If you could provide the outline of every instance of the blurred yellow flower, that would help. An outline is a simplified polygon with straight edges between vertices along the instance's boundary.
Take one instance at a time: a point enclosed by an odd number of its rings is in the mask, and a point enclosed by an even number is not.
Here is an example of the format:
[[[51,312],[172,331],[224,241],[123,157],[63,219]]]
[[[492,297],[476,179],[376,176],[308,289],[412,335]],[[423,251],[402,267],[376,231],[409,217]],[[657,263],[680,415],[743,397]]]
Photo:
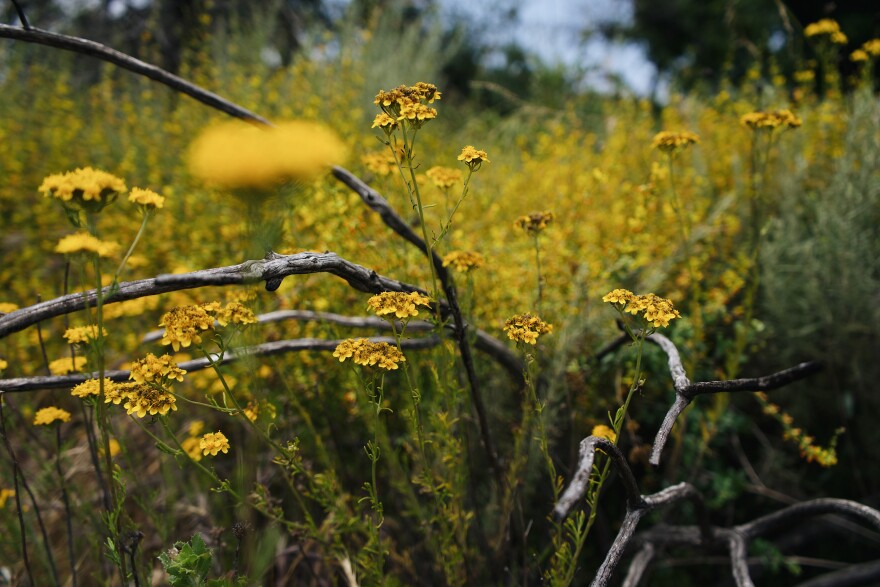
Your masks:
[[[802,125],[802,121],[788,109],[784,109],[768,112],[757,111],[745,114],[740,119],[741,124],[755,130],[763,129],[770,130],[782,127],[789,128],[797,128]]]
[[[9,313],[18,310],[19,306],[13,303],[7,302],[0,302],[0,314],[5,313]]]
[[[215,433],[207,433],[200,439],[199,446],[202,451],[204,456],[216,456],[218,452],[228,453],[230,446],[229,441],[222,432],[219,431]]]
[[[80,372],[85,366],[87,362],[87,358],[83,356],[77,356],[74,358],[68,356],[63,358],[51,361],[48,366],[51,374],[58,376]]]
[[[50,425],[56,421],[65,422],[70,422],[71,414],[65,410],[55,407],[47,407],[41,409],[36,412],[34,420],[34,425]]]
[[[544,231],[555,219],[555,215],[549,211],[535,212],[519,218],[515,221],[514,226],[530,235],[535,236]]]
[[[834,19],[822,19],[805,27],[804,32],[806,38],[828,36],[833,44],[845,44],[849,41],[846,36],[841,30],[839,25]]]
[[[537,316],[529,313],[519,315],[515,315],[507,320],[503,329],[511,340],[528,344],[535,345],[539,336],[545,334],[551,333],[553,329],[553,325],[545,322]]]
[[[79,384],[72,388],[71,395],[81,398],[100,395],[99,379],[89,379],[84,382]],[[110,389],[118,384],[105,377],[104,382],[105,398],[110,395]]]
[[[0,372],[1,372],[7,368],[8,368],[8,363],[6,360],[2,359],[0,359]]]
[[[617,436],[613,429],[606,425],[595,425],[592,430],[591,435],[594,436],[605,438],[614,443],[616,440]]]
[[[55,252],[63,254],[94,253],[101,257],[109,257],[115,254],[119,247],[117,243],[102,241],[87,232],[78,232],[71,235],[67,235],[60,240],[55,248]]]
[[[64,332],[63,336],[69,344],[88,344],[95,340],[98,336],[98,329],[97,325],[87,325],[89,326],[73,327],[68,329]],[[103,336],[107,337],[107,332],[105,328],[102,328],[102,332]]]
[[[158,209],[163,208],[165,199],[164,197],[151,190],[134,187],[131,190],[128,198],[129,202],[142,206],[148,209]]]
[[[189,456],[193,460],[197,462],[201,460],[203,456],[201,450],[201,439],[194,436],[189,436],[181,442],[181,447]]]
[[[667,153],[671,153],[688,147],[693,144],[699,143],[699,138],[696,134],[686,131],[679,132],[661,131],[654,136],[652,147]]]
[[[0,490],[0,509],[4,508],[7,500],[15,496],[15,491],[12,489],[4,488]]]
[[[398,171],[397,162],[395,159],[394,154],[387,149],[382,150],[365,154],[361,157],[361,161],[367,169],[380,176],[384,176],[389,175]]]
[[[376,343],[364,338],[358,339],[348,339],[343,341],[338,345],[333,354],[341,363],[350,357],[356,365],[371,366],[378,365],[381,369],[392,370],[398,369],[398,364],[406,360],[398,348],[383,342]]]
[[[460,170],[446,167],[436,166],[426,170],[426,175],[434,184],[437,187],[444,190],[452,187],[462,182],[462,174]]]
[[[443,257],[443,266],[446,267],[451,265],[456,271],[468,273],[483,266],[484,262],[484,257],[480,253],[469,251],[452,251]]]
[[[317,123],[301,121],[291,121],[272,127],[260,128],[240,122],[228,122],[206,129],[191,144],[188,155],[188,165],[192,174],[210,184],[223,188],[252,188],[265,189],[290,181],[308,182],[313,180],[329,169],[332,165],[342,163],[346,155],[346,147],[333,131]]]

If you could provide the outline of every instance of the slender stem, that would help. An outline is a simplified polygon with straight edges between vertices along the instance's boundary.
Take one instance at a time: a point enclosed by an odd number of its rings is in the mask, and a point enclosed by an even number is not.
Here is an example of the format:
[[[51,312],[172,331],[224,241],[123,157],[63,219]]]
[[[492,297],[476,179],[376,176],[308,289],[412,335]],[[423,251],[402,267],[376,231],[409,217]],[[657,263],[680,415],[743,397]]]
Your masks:
[[[33,574],[30,564],[27,547],[26,527],[23,516],[23,511],[21,503],[21,492],[19,486],[19,478],[24,480],[14,451],[8,437],[6,426],[5,415],[3,411],[3,407],[5,402],[4,394],[0,391],[0,436],[2,436],[5,447],[12,463],[13,471],[13,489],[15,493],[16,510],[19,524],[23,561],[31,586],[36,585],[33,578]]]
[[[151,214],[149,210],[145,210],[144,213],[141,225],[133,241],[122,260],[114,275],[114,283],[118,282],[119,277],[136,247],[144,232]]]
[[[60,423],[55,423],[56,441],[56,456],[55,463],[56,469],[59,479],[64,507],[68,544],[68,554],[72,583],[73,587],[77,587],[76,561],[73,544],[72,517],[65,478],[61,464],[61,436]]]

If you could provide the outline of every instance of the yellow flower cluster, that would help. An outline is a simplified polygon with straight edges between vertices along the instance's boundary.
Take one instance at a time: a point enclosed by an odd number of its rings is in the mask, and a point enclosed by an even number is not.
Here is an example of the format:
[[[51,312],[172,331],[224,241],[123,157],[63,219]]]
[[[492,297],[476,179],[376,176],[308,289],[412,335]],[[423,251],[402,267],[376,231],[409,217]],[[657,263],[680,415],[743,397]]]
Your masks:
[[[166,354],[158,358],[150,352],[144,358],[134,363],[131,368],[130,378],[138,383],[155,383],[159,385],[164,385],[170,380],[183,381],[183,375],[187,372],[179,368],[171,356]]]
[[[7,500],[13,498],[15,495],[15,491],[12,489],[4,488],[0,490],[0,509],[3,509]]]
[[[535,236],[541,233],[554,221],[555,215],[549,211],[535,212],[519,218],[515,221],[514,226],[530,235]]]
[[[67,357],[51,361],[48,366],[51,374],[58,376],[66,375],[70,373],[76,373],[82,371],[87,362],[87,358],[83,356],[76,356],[75,358]]]
[[[124,383],[118,385],[125,400],[123,406],[129,415],[136,415],[141,418],[147,415],[165,415],[170,410],[177,411],[176,398],[170,393],[145,383]]]
[[[783,109],[769,112],[756,111],[743,115],[740,119],[741,124],[755,130],[763,129],[772,130],[782,127],[787,128],[796,128],[802,125],[802,120],[787,109]]]
[[[0,372],[8,368],[8,363],[6,360],[2,359],[0,359]]]
[[[605,438],[613,443],[617,440],[617,436],[612,428],[606,425],[595,425],[592,430],[591,435],[594,436]]]
[[[72,388],[71,395],[81,398],[85,398],[100,395],[100,384],[98,379],[89,379],[84,382],[79,384]],[[105,398],[110,396],[109,390],[117,385],[117,384],[108,378],[104,379]]]
[[[358,339],[347,339],[340,343],[334,351],[333,356],[343,362],[350,357],[355,364],[366,366],[377,365],[381,368],[387,370],[398,370],[398,364],[406,360],[400,350],[396,347],[383,342],[373,342],[367,339],[362,338]]]
[[[219,325],[224,327],[231,323],[240,325],[244,325],[256,323],[257,319],[252,310],[249,309],[239,302],[228,302],[225,307],[220,308],[218,303],[214,303],[218,306],[213,310],[216,320]]]
[[[92,210],[99,210],[108,204],[113,202],[119,194],[126,192],[127,188],[123,180],[107,172],[89,167],[83,167],[66,173],[50,175],[45,178],[38,189],[44,196],[54,198],[66,204]]]
[[[457,271],[467,273],[484,266],[484,257],[480,253],[469,251],[452,251],[443,257],[443,267],[451,266]]]
[[[19,309],[19,306],[16,304],[8,302],[0,302],[0,314],[10,313]]]
[[[222,432],[218,431],[219,432],[205,434],[199,441],[199,447],[202,451],[204,456],[216,456],[218,452],[228,453],[230,446],[228,439]]]
[[[97,325],[87,325],[89,326],[73,327],[68,329],[64,332],[63,336],[69,344],[88,344],[97,339],[98,337],[98,329]],[[105,328],[102,328],[102,332],[103,336],[107,337],[107,332]]]
[[[880,55],[880,39],[876,38],[865,42],[860,48],[854,51],[850,56],[850,60],[857,62],[864,62]]]
[[[261,129],[242,122],[228,122],[207,129],[196,138],[190,147],[188,155],[188,166],[193,175],[210,184],[223,188],[248,188],[267,189],[289,181],[312,181],[335,164],[343,163],[347,149],[333,131],[316,123],[301,121],[292,121]]]
[[[368,153],[361,157],[361,161],[367,169],[379,176],[386,176],[397,172],[398,166],[393,153],[386,149],[380,151]]]
[[[419,128],[428,120],[436,118],[437,110],[426,105],[441,99],[441,93],[435,85],[423,82],[419,82],[413,86],[406,86],[402,85],[389,91],[380,90],[373,102],[383,111],[375,117],[372,127],[382,129],[385,133],[390,135],[398,126],[400,122],[406,122],[413,128]]]
[[[55,252],[62,254],[68,254],[91,253],[96,254],[100,257],[109,257],[114,255],[120,246],[117,243],[102,241],[88,232],[81,231],[71,235],[67,235],[60,240],[55,248]]]
[[[525,343],[535,345],[539,336],[545,334],[551,333],[553,329],[552,325],[545,322],[537,316],[529,313],[519,315],[515,315],[507,320],[503,329],[512,341]]]
[[[830,467],[836,465],[838,461],[835,446],[837,437],[845,430],[841,428],[836,430],[829,447],[824,447],[814,444],[815,438],[806,434],[801,428],[795,427],[793,417],[786,412],[782,410],[780,406],[769,401],[768,396],[762,392],[757,392],[756,395],[762,405],[763,413],[776,419],[783,427],[783,438],[798,445],[801,457],[808,462],[815,462],[823,467]]]
[[[443,190],[449,189],[462,182],[462,174],[460,170],[441,166],[435,166],[427,170],[425,174],[433,183],[437,187]]]
[[[55,407],[47,407],[39,410],[35,413],[34,425],[49,425],[57,421],[64,422],[70,422],[71,414],[65,410]]]
[[[146,209],[159,209],[163,208],[165,199],[164,197],[151,190],[134,187],[130,191],[128,199],[130,202],[143,207]]]
[[[407,320],[418,315],[418,310],[417,306],[423,306],[428,307],[430,303],[430,298],[417,292],[383,292],[373,296],[368,301],[369,308],[378,316],[384,316],[393,315],[398,318]]]
[[[667,327],[670,321],[680,317],[680,313],[675,309],[671,301],[651,293],[643,295],[636,295],[625,289],[616,289],[602,297],[604,302],[614,304],[620,312],[627,312],[633,315],[643,314],[646,321],[654,327]]]
[[[661,131],[654,136],[652,146],[657,149],[663,152],[670,153],[678,151],[686,148],[693,144],[699,143],[699,138],[696,134],[686,131],[679,132]]]
[[[476,148],[471,145],[467,145],[462,150],[457,159],[465,163],[472,172],[478,170],[481,166],[483,162],[488,163],[492,162],[488,158],[486,151],[476,149]]]
[[[832,43],[844,45],[848,42],[846,35],[842,32],[838,23],[832,19],[822,19],[818,21],[810,24],[803,30],[806,37],[821,37],[828,36]]]
[[[202,343],[201,332],[214,328],[214,316],[206,310],[206,305],[187,305],[176,307],[164,314],[159,322],[159,326],[165,326],[165,331],[161,340],[162,345],[171,345],[175,352],[182,347],[187,348],[193,343],[198,344]]]

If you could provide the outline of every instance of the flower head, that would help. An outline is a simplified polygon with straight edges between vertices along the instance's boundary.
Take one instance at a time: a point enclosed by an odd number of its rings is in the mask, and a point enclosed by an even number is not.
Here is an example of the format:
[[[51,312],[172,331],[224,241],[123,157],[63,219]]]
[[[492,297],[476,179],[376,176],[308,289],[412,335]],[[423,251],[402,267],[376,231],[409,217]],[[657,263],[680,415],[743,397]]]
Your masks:
[[[47,407],[39,410],[35,413],[34,425],[49,425],[57,421],[64,422],[70,422],[71,414],[65,410],[55,407]]]
[[[94,396],[96,397],[100,395],[100,383],[98,379],[89,379],[72,388],[71,395],[81,398],[85,398]],[[108,378],[104,378],[104,383],[105,399],[111,395],[111,389],[114,388],[117,384]]]
[[[620,312],[625,312],[635,315],[641,314],[648,323],[655,328],[668,326],[670,321],[680,317],[680,313],[675,309],[671,301],[651,293],[643,295],[635,295],[624,289],[616,289],[603,297],[604,302],[614,304]]]
[[[441,93],[434,84],[419,82],[412,86],[401,85],[389,91],[380,90],[376,96],[374,102],[385,114],[395,119],[399,119],[403,108],[407,105],[425,103],[429,104],[441,99]]]
[[[804,30],[805,36],[809,38],[814,37],[827,37],[833,44],[846,44],[848,41],[846,35],[842,32],[838,23],[832,19],[822,19],[814,23],[809,24]]]
[[[9,302],[0,302],[0,314],[10,313],[19,309],[19,305]]]
[[[483,162],[488,163],[492,162],[488,159],[486,151],[476,149],[476,148],[470,145],[466,145],[462,150],[457,159],[464,162],[472,172],[478,170],[481,166]]]
[[[667,153],[673,153],[686,148],[693,144],[699,143],[699,137],[693,133],[685,131],[679,132],[661,131],[655,135],[652,145],[654,148]]]
[[[71,255],[81,253],[92,254],[96,254],[100,257],[110,257],[114,255],[120,246],[117,243],[102,241],[88,232],[81,231],[64,237],[59,241],[54,252]]]
[[[460,170],[446,167],[435,166],[427,170],[426,175],[433,182],[435,186],[443,190],[448,189],[462,182],[462,174]]]
[[[201,333],[214,328],[213,306],[199,305],[186,305],[176,307],[164,314],[159,322],[159,326],[165,326],[165,331],[161,340],[162,345],[171,345],[176,352],[182,347],[186,348],[194,343],[199,345],[202,341]]]
[[[398,364],[406,360],[398,348],[383,342],[374,342],[363,338],[345,340],[338,345],[333,354],[341,363],[350,357],[356,365],[373,366],[377,365],[381,368],[387,370],[398,370]]]
[[[767,129],[771,131],[778,128],[796,128],[802,126],[802,121],[788,109],[783,109],[770,112],[763,112],[759,111],[753,112],[743,115],[740,119],[741,124],[755,130]]]
[[[526,216],[522,216],[515,221],[514,226],[532,236],[536,236],[542,232],[554,221],[555,217],[553,213],[549,211],[535,212]]]
[[[503,329],[512,341],[525,343],[535,345],[539,336],[545,334],[551,333],[553,329],[552,325],[545,322],[537,316],[529,313],[519,315],[515,315],[507,320]]]
[[[87,361],[87,358],[83,356],[76,356],[75,358],[71,357],[66,357],[51,361],[48,366],[51,374],[57,376],[66,375],[70,373],[74,373],[81,372],[86,365]]]
[[[165,199],[164,197],[151,190],[134,187],[130,191],[128,199],[129,201],[146,209],[159,209],[163,208]]]
[[[240,122],[230,122],[217,125],[202,132],[191,145],[188,156],[189,169],[194,175],[208,183],[223,188],[251,188],[266,189],[290,181],[311,181],[345,158],[346,147],[330,129],[316,123],[300,121],[290,121],[273,127],[259,128]]]
[[[69,344],[89,344],[98,338],[98,329],[97,325],[87,325],[89,326],[73,327],[68,329],[64,332],[63,336]],[[103,327],[101,331],[103,336],[107,337],[107,331]]]
[[[181,443],[181,447],[189,456],[193,460],[197,462],[202,459],[201,439],[195,436],[191,436],[184,439]]]
[[[150,352],[144,358],[135,362],[131,367],[130,378],[138,383],[154,383],[163,386],[171,380],[183,381],[183,376],[187,372],[179,368],[171,356],[166,354],[158,358]]]
[[[228,439],[222,432],[218,431],[218,432],[204,434],[199,442],[199,447],[202,451],[204,456],[216,456],[218,452],[228,453],[230,446]]]
[[[387,149],[383,149],[379,151],[367,153],[361,157],[361,161],[367,169],[380,176],[386,176],[397,172],[397,160],[392,152]],[[403,159],[403,154],[400,154],[400,159]]]
[[[398,318],[407,320],[418,315],[418,310],[417,306],[429,306],[430,302],[430,298],[417,292],[383,292],[373,296],[368,301],[368,305],[373,312],[378,316],[382,316],[393,315]]]
[[[216,319],[219,324],[224,327],[231,323],[237,325],[244,325],[256,323],[257,319],[252,310],[249,309],[239,302],[229,302],[222,308],[218,308],[215,312]]]
[[[592,430],[591,435],[607,439],[613,443],[616,441],[617,436],[613,429],[606,425],[595,425]]]
[[[443,257],[442,263],[444,267],[451,266],[457,271],[464,273],[469,273],[483,266],[484,262],[484,257],[480,253],[469,251],[452,251]]]
[[[147,415],[166,415],[169,410],[177,411],[176,398],[168,392],[145,383],[130,382],[119,384],[117,387],[121,392],[125,401],[123,405],[129,415],[136,415],[142,419]]]
[[[121,194],[127,191],[125,181],[107,172],[89,167],[83,167],[66,173],[50,175],[45,178],[38,190],[46,197],[50,197],[61,201],[63,205],[90,211],[99,211],[112,202]]]
[[[379,128],[389,135],[395,131],[399,127],[399,123],[397,119],[390,116],[383,112],[375,116],[371,129],[372,128]]]

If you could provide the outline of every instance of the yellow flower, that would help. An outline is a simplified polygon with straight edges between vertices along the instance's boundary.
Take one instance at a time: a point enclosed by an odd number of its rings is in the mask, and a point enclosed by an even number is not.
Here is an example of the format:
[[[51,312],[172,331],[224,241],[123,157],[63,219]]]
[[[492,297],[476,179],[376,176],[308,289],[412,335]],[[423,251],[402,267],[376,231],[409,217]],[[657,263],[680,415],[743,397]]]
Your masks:
[[[0,490],[0,509],[4,509],[7,500],[15,496],[15,491],[12,489],[4,488]]]
[[[397,121],[405,121],[415,128],[419,128],[428,120],[436,118],[437,114],[437,110],[418,102],[405,101],[400,104],[400,112]]]
[[[655,135],[652,145],[657,149],[667,153],[671,153],[688,147],[693,144],[699,143],[699,137],[693,133],[685,131],[679,132],[661,131]]]
[[[252,310],[237,302],[230,302],[223,308],[218,308],[215,312],[217,321],[220,325],[226,327],[231,321],[233,324],[244,325],[256,323],[257,319]]]
[[[56,421],[69,422],[71,417],[71,414],[65,410],[54,407],[47,407],[37,411],[34,420],[34,425],[50,425]]]
[[[850,60],[854,62],[864,62],[869,60],[869,56],[867,52],[862,49],[857,49],[850,54]]]
[[[622,304],[624,305],[633,299],[634,295],[631,291],[624,289],[615,289],[602,297],[603,302],[615,304]]]
[[[433,182],[435,186],[443,190],[448,189],[462,182],[462,174],[460,170],[446,167],[435,166],[427,170],[426,175]]]
[[[101,257],[109,257],[114,255],[120,246],[117,243],[102,241],[87,232],[79,232],[63,237],[58,243],[54,251],[63,254],[94,253]]]
[[[876,57],[876,56],[880,56],[880,38],[875,38],[865,42],[862,46],[862,50],[864,50],[868,55]]]
[[[10,313],[19,309],[18,305],[8,302],[0,302],[0,314]]]
[[[507,320],[503,329],[512,341],[525,343],[535,345],[539,336],[544,334],[548,334],[552,332],[553,326],[545,322],[537,316],[528,313],[520,315],[515,315]]]
[[[6,360],[0,359],[0,372],[8,368],[8,363]]]
[[[118,386],[123,389],[125,402],[123,406],[128,414],[143,418],[147,415],[165,415],[170,410],[177,411],[176,399],[172,394],[144,383],[125,383]]]
[[[228,453],[230,446],[229,441],[222,432],[219,431],[215,433],[207,433],[200,439],[199,446],[202,451],[204,456],[216,456],[218,452]]]
[[[131,189],[128,200],[133,203],[142,206],[147,209],[158,209],[163,208],[165,199],[164,197],[151,190],[139,188],[136,187]]]
[[[194,420],[189,424],[188,431],[189,436],[195,437],[200,435],[205,426],[205,422],[202,420]]]
[[[429,306],[431,299],[417,292],[383,292],[373,296],[368,301],[368,305],[377,316],[385,316],[391,314],[401,319],[407,319],[418,315],[418,311],[417,306]]]
[[[629,290],[621,289],[616,289],[603,297],[603,302],[615,304],[618,310],[622,312],[627,312],[634,315],[643,314],[644,319],[654,327],[666,327],[672,319],[680,318],[680,313],[675,309],[671,301],[651,293],[643,295],[634,295]]]
[[[204,181],[222,188],[252,188],[265,189],[290,181],[310,182],[328,170],[332,165],[344,162],[346,147],[330,129],[316,123],[301,121],[292,121],[266,128],[258,128],[242,122],[227,122],[205,130],[193,141],[188,154],[188,163],[191,173]]]
[[[355,364],[366,366],[378,365],[381,369],[392,370],[398,369],[398,364],[406,360],[398,348],[383,342],[377,343],[363,338],[359,339],[349,339],[339,343],[332,356],[339,358],[340,363],[351,357]]]
[[[367,169],[380,176],[384,176],[396,173],[398,169],[394,154],[387,149],[366,154],[361,157],[361,161]]]
[[[542,232],[554,221],[555,215],[549,211],[535,212],[526,216],[522,216],[515,221],[514,226],[532,236],[536,236]]]
[[[69,344],[88,344],[97,339],[98,335],[97,325],[90,325],[86,326],[69,328],[64,332],[63,337],[67,340]],[[103,336],[107,337],[107,332],[105,328],[102,328],[102,332]]]
[[[773,130],[780,127],[795,128],[802,126],[802,121],[788,109],[776,110],[778,111],[766,112],[757,111],[743,115],[740,119],[741,124],[755,130],[764,129]]]
[[[187,371],[178,368],[176,363],[170,355],[165,355],[158,357],[149,352],[144,358],[132,364],[130,375],[131,379],[138,383],[147,383],[152,382],[161,385],[165,385],[171,380],[183,381],[183,376]]]
[[[57,376],[66,375],[70,373],[74,373],[81,372],[86,365],[87,361],[87,358],[83,356],[76,356],[75,358],[67,357],[51,361],[48,366],[51,374]]]
[[[192,436],[185,439],[181,442],[181,446],[191,459],[197,462],[201,460],[203,456],[201,450],[201,439],[194,436]]]
[[[171,345],[175,351],[179,351],[180,347],[188,347],[193,343],[198,344],[202,343],[201,332],[214,328],[214,317],[208,312],[214,307],[202,305],[187,305],[174,308],[162,316],[158,326],[165,326],[165,331],[161,340],[162,345]]]
[[[484,265],[484,257],[480,253],[468,251],[452,251],[443,257],[443,266],[446,267],[451,265],[456,271],[468,273],[481,267]]]
[[[99,379],[89,379],[84,382],[79,384],[72,388],[71,393],[74,397],[84,398],[92,396],[99,396],[100,394]],[[111,389],[115,387],[117,384],[106,377],[104,380],[105,398],[111,395]]]
[[[492,162],[488,159],[486,151],[477,149],[469,144],[462,149],[461,154],[456,158],[460,161],[463,161],[470,169],[472,172],[478,170],[481,166],[483,162],[489,163]]]
[[[38,189],[45,197],[51,197],[61,201],[65,204],[93,211],[98,211],[115,200],[118,195],[128,190],[123,180],[107,172],[89,167],[85,167],[69,172],[47,176]]]
[[[834,19],[823,19],[805,26],[804,32],[806,37],[811,37],[823,35],[832,35],[840,32],[840,26]]]
[[[399,127],[399,122],[384,112],[379,114],[375,117],[371,128],[381,128],[386,134],[390,134]]]
[[[617,437],[613,429],[606,425],[595,425],[592,430],[591,435],[594,436],[605,438],[614,443]]]

